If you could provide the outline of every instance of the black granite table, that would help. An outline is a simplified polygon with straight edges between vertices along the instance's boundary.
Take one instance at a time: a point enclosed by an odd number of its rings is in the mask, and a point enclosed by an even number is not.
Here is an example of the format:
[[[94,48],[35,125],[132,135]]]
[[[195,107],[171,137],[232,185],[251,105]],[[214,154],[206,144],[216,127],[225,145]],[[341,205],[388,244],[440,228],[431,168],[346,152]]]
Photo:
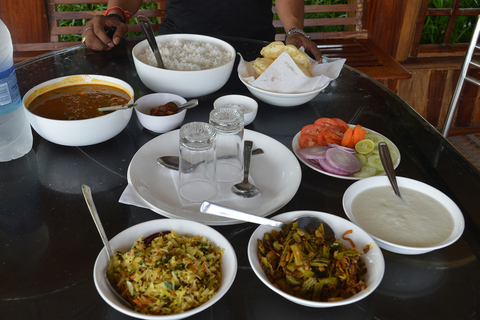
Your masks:
[[[435,129],[400,98],[378,83],[345,65],[338,79],[334,81],[311,102],[293,108],[279,108],[260,102],[256,120],[246,128],[271,136],[291,149],[292,138],[305,125],[320,117],[339,117],[350,123],[359,123],[390,138],[400,150],[402,159],[396,174],[422,181],[442,191],[456,202],[464,214],[467,228],[461,238],[449,247],[419,256],[406,256],[383,251],[386,262],[385,278],[375,292],[358,303],[337,308],[315,309],[299,306],[281,297],[263,285],[250,268],[246,252],[248,240],[256,226],[248,223],[216,227],[234,246],[238,259],[238,273],[230,290],[217,304],[192,318],[201,319],[480,319],[480,173],[459,154]],[[98,294],[93,283],[93,263],[103,246],[82,196],[80,185],[84,183],[91,186],[109,238],[134,224],[163,217],[149,210],[119,203],[119,198],[127,184],[126,174],[131,158],[141,146],[156,136],[142,128],[134,115],[127,128],[113,139],[97,145],[77,148],[55,145],[34,134],[33,150],[20,159],[0,164],[0,319],[121,319],[128,318],[107,305]],[[17,64],[16,70],[22,96],[33,86],[50,79],[72,74],[99,74],[117,77],[131,83],[137,98],[150,92],[141,82],[135,70],[131,55],[133,40],[109,52],[92,52],[81,46],[59,51]],[[303,209],[327,212],[346,218],[341,203],[342,194],[353,181],[334,178],[314,171],[302,164],[302,181],[296,196],[277,213]],[[215,99],[228,93],[251,95],[238,79],[235,68],[227,84],[216,93],[200,98],[200,106],[187,112],[186,122],[197,120],[205,121]],[[248,61],[256,58],[265,43],[241,39],[227,39]]]

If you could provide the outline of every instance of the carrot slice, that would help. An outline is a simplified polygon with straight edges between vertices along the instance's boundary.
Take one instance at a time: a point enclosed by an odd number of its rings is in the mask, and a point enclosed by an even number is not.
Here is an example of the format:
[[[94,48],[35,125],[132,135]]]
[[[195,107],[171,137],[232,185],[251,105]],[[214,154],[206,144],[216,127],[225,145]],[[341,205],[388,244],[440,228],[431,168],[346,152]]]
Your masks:
[[[352,139],[353,135],[353,129],[349,127],[344,133],[341,143],[341,146],[347,147],[350,143]]]
[[[353,141],[354,143],[352,148],[354,148],[357,143],[362,140],[363,140],[366,133],[366,129],[365,131],[361,126],[357,124],[353,132]]]

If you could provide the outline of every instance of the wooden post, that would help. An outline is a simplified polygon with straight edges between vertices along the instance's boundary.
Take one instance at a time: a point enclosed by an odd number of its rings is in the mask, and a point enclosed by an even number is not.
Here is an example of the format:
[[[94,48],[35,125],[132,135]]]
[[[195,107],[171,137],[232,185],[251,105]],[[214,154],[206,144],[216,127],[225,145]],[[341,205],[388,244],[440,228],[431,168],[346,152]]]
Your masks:
[[[8,26],[14,44],[21,43],[49,42],[49,30],[45,4],[45,0],[1,0],[0,11],[0,18]]]

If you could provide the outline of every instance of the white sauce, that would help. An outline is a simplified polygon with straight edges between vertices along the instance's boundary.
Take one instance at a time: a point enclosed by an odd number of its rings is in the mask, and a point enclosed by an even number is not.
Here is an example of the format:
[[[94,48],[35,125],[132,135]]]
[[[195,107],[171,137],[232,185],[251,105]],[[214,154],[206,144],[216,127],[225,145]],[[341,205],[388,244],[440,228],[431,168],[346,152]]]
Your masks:
[[[352,201],[352,212],[359,225],[366,231],[376,237],[386,241],[400,245],[414,247],[426,247],[438,245],[449,237],[453,230],[453,219],[447,209],[439,202],[433,198],[416,190],[404,188],[400,189],[402,199],[397,197],[390,186],[367,189],[361,193]]]

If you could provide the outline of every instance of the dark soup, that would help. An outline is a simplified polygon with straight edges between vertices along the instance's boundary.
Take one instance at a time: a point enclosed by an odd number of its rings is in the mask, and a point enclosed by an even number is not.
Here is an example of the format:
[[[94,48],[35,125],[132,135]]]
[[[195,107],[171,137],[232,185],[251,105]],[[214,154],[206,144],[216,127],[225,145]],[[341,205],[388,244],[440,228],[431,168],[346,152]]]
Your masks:
[[[75,120],[95,118],[111,112],[99,112],[97,108],[127,104],[131,99],[130,94],[121,89],[106,85],[74,85],[55,89],[44,93],[33,99],[28,108],[31,112],[39,116],[51,119],[60,120]]]

